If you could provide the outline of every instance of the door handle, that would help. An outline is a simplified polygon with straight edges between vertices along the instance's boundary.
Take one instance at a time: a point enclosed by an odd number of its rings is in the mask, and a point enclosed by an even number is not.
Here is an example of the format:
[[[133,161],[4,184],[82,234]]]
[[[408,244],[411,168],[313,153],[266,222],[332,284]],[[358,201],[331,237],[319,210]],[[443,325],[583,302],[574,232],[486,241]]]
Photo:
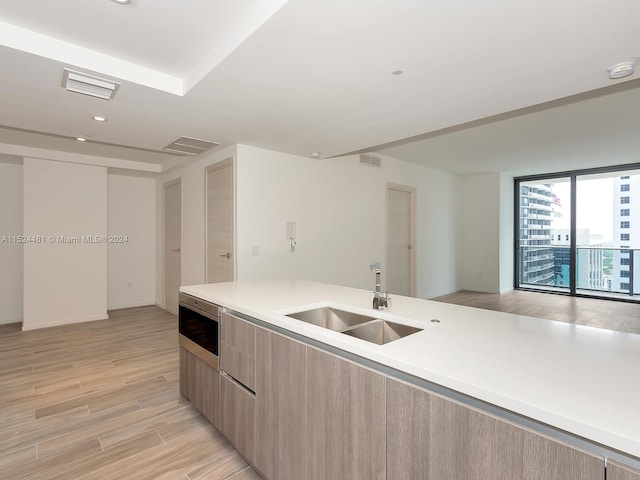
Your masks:
[[[176,248],[176,249],[171,250],[174,252],[180,252],[180,248]]]
[[[231,258],[231,255],[228,251],[226,254],[222,254],[219,256],[223,257],[227,257],[225,258],[229,259]]]

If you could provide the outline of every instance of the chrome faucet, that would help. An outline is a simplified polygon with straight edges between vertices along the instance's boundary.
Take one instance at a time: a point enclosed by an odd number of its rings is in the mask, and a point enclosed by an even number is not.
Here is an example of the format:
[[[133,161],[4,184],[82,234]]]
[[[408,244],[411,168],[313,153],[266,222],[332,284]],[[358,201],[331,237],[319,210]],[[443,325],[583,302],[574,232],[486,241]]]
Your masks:
[[[370,269],[375,272],[375,289],[373,301],[373,309],[381,310],[382,309],[387,309],[391,307],[391,299],[387,290],[384,294],[381,294],[381,267],[380,262],[376,262],[370,265]]]

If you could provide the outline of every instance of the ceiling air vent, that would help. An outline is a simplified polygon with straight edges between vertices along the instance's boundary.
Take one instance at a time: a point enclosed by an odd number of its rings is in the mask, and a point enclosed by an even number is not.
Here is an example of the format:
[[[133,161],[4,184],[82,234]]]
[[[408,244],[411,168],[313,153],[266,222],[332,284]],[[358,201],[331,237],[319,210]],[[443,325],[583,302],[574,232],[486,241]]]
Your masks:
[[[107,100],[111,100],[119,88],[120,84],[116,82],[67,69],[64,69],[62,85],[67,91],[86,95]]]
[[[163,150],[184,155],[197,155],[221,144],[218,143],[184,136],[177,139],[177,140],[163,148]]]
[[[381,167],[381,158],[372,154],[360,154],[360,163],[368,166],[372,166]]]

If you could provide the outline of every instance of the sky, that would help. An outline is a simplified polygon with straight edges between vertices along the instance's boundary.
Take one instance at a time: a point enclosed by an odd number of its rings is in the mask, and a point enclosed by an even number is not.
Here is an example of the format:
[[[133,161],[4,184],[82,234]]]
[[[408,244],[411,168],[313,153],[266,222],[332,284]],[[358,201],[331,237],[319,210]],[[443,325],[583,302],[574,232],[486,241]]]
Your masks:
[[[590,178],[586,176],[578,179],[577,186],[577,229],[588,228],[592,235],[603,235],[603,242],[612,241],[613,233],[613,178]],[[552,219],[552,228],[570,228],[570,184],[568,179],[552,184],[552,190],[560,199],[563,214],[561,218]]]

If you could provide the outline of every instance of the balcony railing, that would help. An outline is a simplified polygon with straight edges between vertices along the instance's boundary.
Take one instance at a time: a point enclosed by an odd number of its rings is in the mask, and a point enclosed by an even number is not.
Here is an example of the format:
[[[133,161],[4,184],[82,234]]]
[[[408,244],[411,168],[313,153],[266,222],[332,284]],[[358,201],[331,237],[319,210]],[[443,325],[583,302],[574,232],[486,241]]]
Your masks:
[[[577,246],[576,251],[576,289],[590,294],[606,296],[618,295],[633,296],[640,295],[640,272],[635,272],[635,266],[640,264],[640,249],[605,247]],[[518,262],[519,286],[549,288],[568,291],[570,287],[570,275],[569,254],[570,250],[568,246],[520,246]],[[547,269],[553,269],[553,274],[546,273],[541,276],[540,272]],[[541,255],[540,250],[546,251]]]

